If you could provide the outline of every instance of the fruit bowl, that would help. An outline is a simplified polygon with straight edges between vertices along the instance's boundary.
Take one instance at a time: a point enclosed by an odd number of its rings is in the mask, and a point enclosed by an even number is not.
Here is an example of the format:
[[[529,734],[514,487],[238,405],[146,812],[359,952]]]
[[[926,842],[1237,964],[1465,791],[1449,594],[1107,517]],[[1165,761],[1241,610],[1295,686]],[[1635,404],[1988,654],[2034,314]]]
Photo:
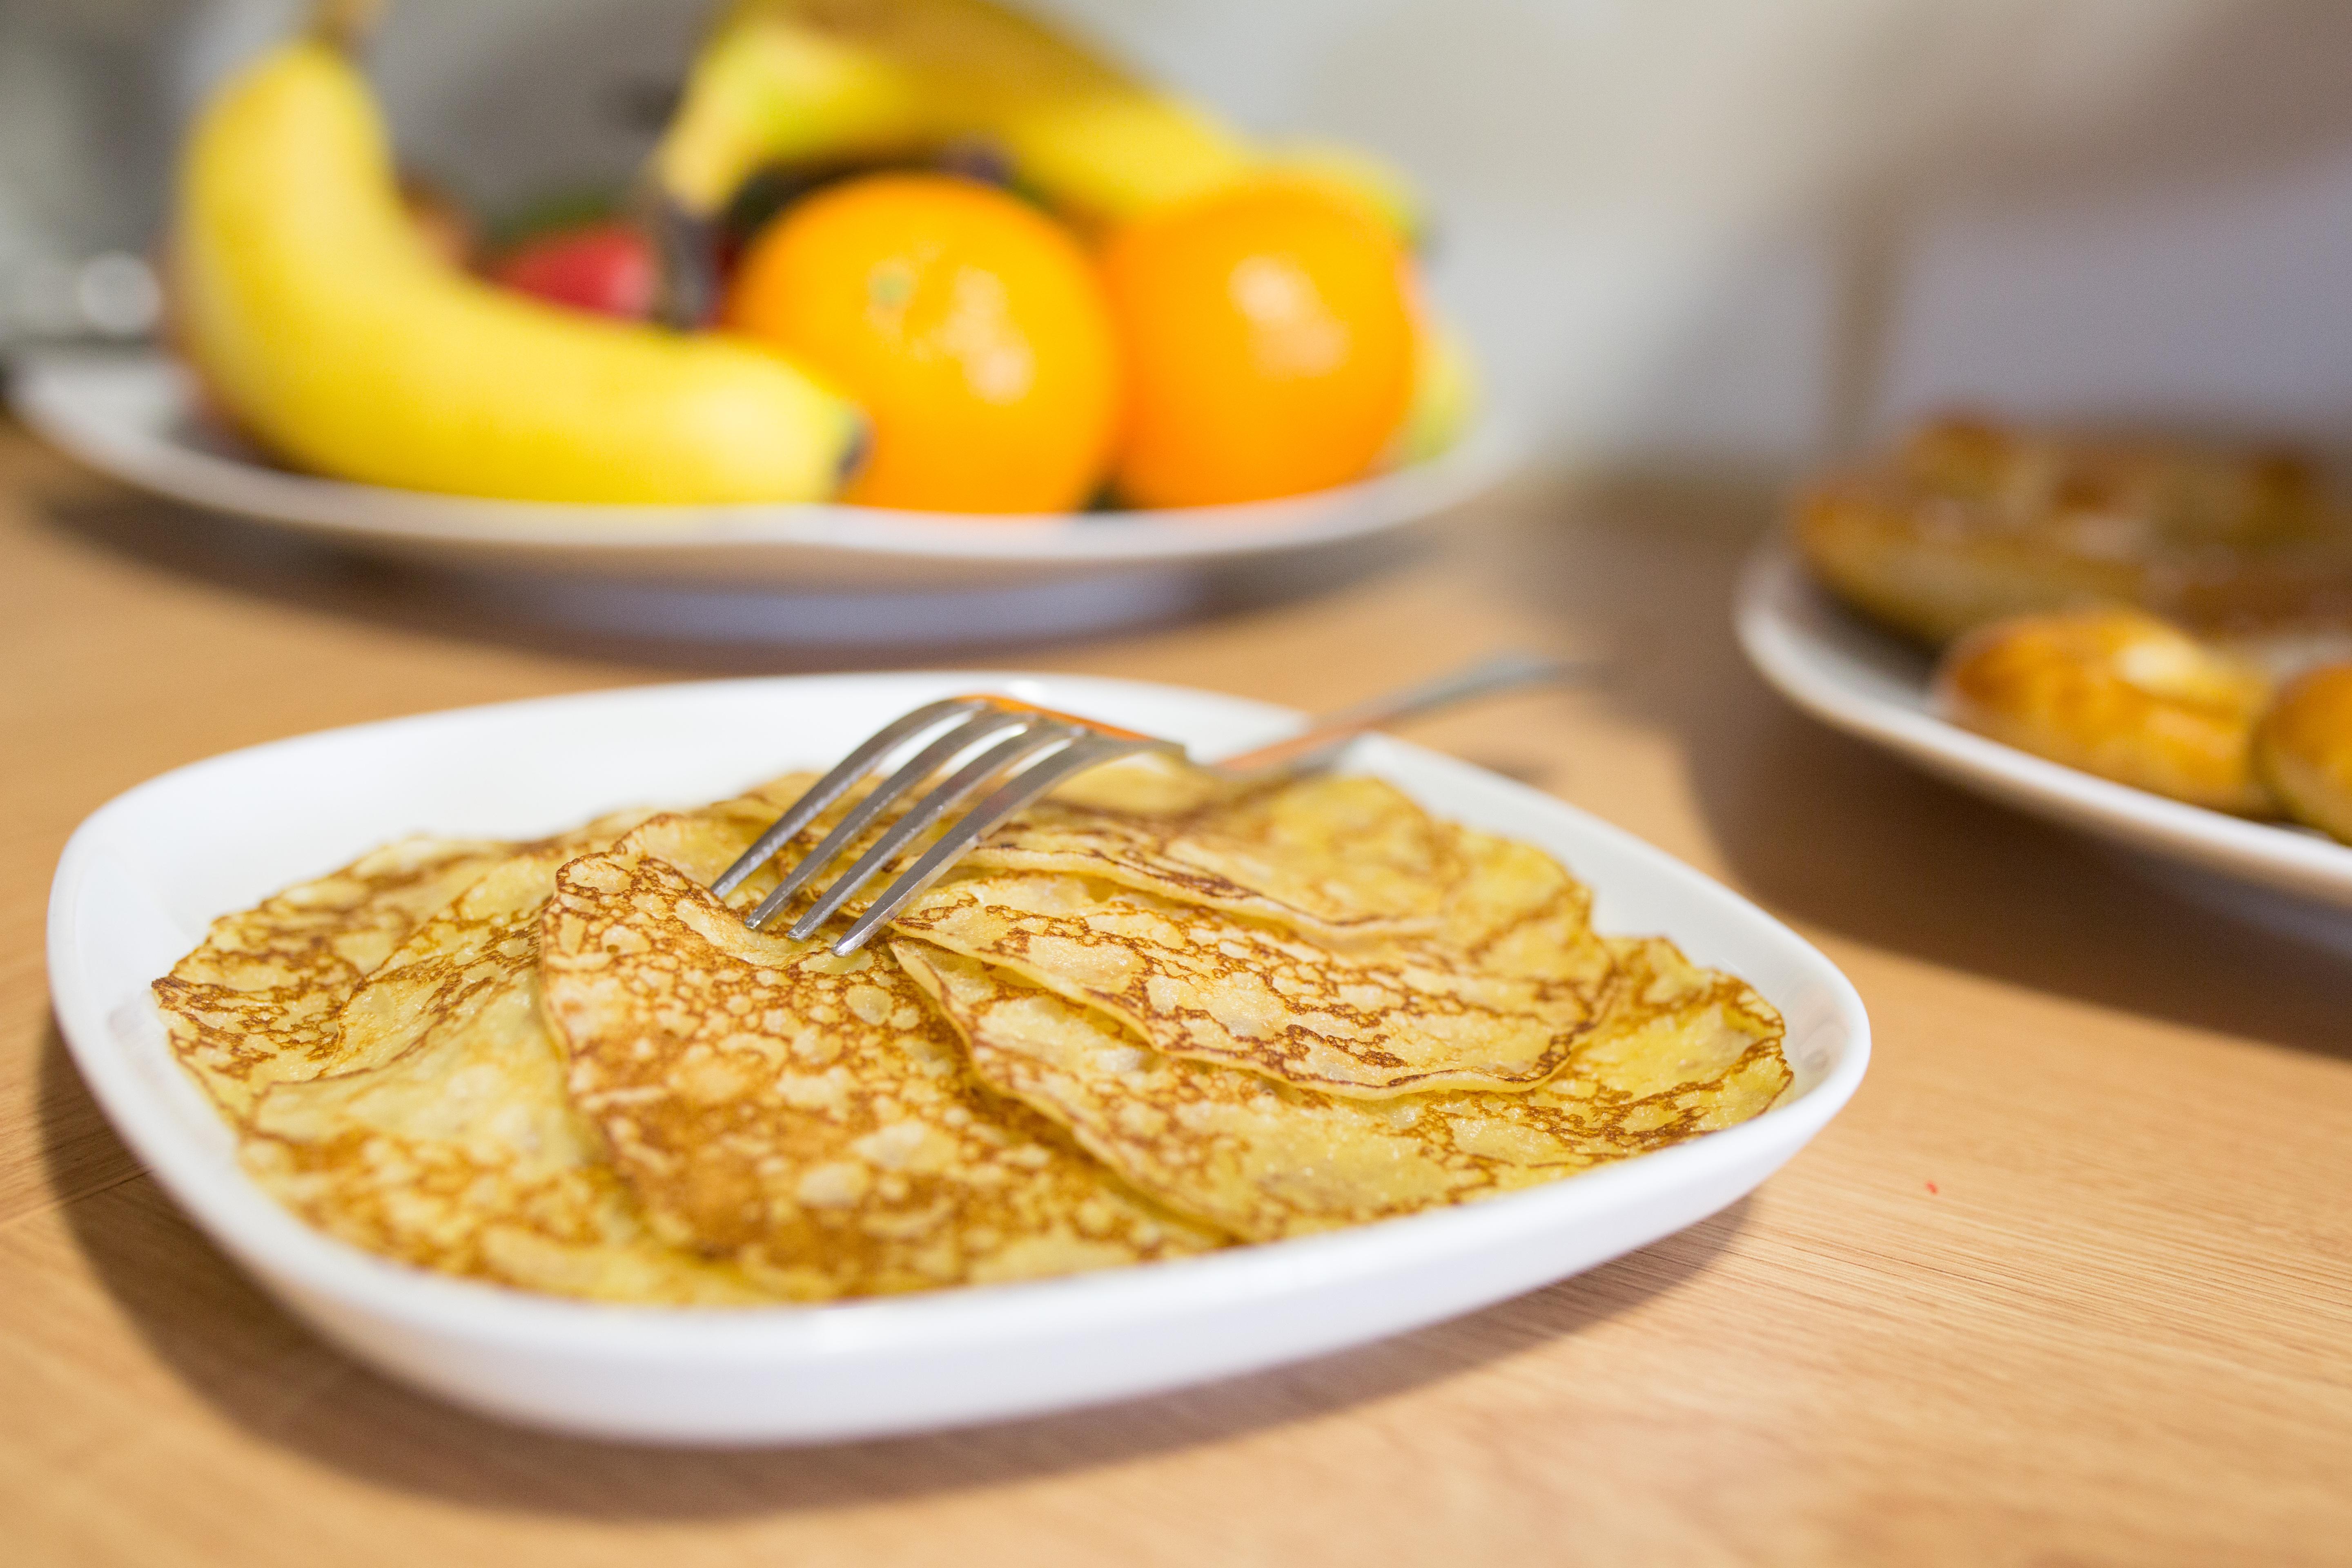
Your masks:
[[[1276,500],[1211,507],[979,518],[830,504],[663,506],[525,503],[388,489],[289,472],[221,434],[200,416],[186,373],[158,351],[53,350],[22,356],[9,367],[9,404],[25,423],[79,460],[129,485],[203,509],[250,518],[352,549],[464,569],[492,569],[645,582],[822,593],[995,587],[1062,576],[1099,576],[1319,552],[1433,519],[1490,486],[1507,467],[1508,447],[1490,426],[1473,430],[1440,457],[1344,486]]]

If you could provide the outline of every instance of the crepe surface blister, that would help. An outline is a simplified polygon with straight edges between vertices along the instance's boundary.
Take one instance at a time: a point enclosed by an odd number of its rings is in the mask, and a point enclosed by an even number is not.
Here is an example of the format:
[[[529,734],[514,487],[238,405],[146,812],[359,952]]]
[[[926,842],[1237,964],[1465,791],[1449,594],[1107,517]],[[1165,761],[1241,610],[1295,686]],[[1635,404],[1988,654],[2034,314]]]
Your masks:
[[[616,1300],[719,1303],[766,1299],[734,1271],[677,1253],[654,1238],[564,1089],[564,1061],[539,1005],[539,920],[559,868],[569,860],[651,830],[701,844],[709,854],[739,851],[807,782],[799,775],[680,818],[634,812],[509,857],[420,928],[355,990],[340,1015],[343,1069],[331,1077],[277,1085],[257,1101],[242,1157],[258,1182],[322,1228],[372,1250],[446,1272],[479,1276],[530,1289]]]
[[[1589,895],[1571,877],[1538,851],[1474,831],[1438,826],[1453,844],[1426,932],[1334,942],[1229,911],[1088,877],[986,870],[945,881],[899,914],[894,931],[1007,970],[1072,1000],[1110,1013],[1169,1056],[1231,1064],[1297,1085],[1345,1095],[1378,1097],[1442,1087],[1526,1088],[1551,1075],[1594,1017],[1610,984],[1612,957],[1589,927]]]
[[[247,1119],[257,1100],[272,1083],[307,1080],[350,1069],[356,1062],[341,1037],[341,1010],[361,985],[416,930],[490,870],[518,855],[553,853],[560,861],[590,843],[606,842],[652,814],[640,810],[613,814],[564,832],[526,843],[417,836],[385,846],[326,876],[288,888],[254,908],[215,921],[204,942],[152,986],[174,1054],[235,1121]]]
[[[897,944],[901,964],[935,998],[966,1040],[978,1075],[1066,1124],[1082,1144],[1147,1193],[1249,1240],[1269,1240],[1395,1216],[1528,1187],[1740,1121],[1767,1109],[1790,1083],[1778,1014],[1741,981],[1693,965],[1664,939],[1610,939],[1622,977],[1605,1014],[1557,1076],[1527,1093],[1442,1091],[1372,1100],[1314,1092],[1234,1068],[1167,1057],[1101,1012],[1074,1004],[1002,969],[908,940]]]
[[[1508,1191],[1676,1141],[1762,1110],[1789,1080],[1771,1010],[1737,981],[1692,967],[1668,944],[1599,938],[1583,886],[1535,848],[1436,820],[1381,780],[1326,777],[1244,791],[1182,770],[1110,767],[1024,814],[901,918],[894,939],[841,961],[816,944],[747,931],[739,914],[851,806],[841,800],[723,904],[706,887],[809,782],[799,774],[689,814],[623,813],[536,844],[407,840],[226,920],[156,988],[181,1059],[240,1125],[242,1159],[259,1183],[315,1226],[378,1253],[432,1268],[558,1294],[688,1305],[808,1300],[1069,1273],[1332,1227]]]
[[[762,1287],[801,1300],[1049,1276],[1203,1251],[1224,1238],[1162,1211],[1070,1142],[1048,1120],[985,1089],[969,1071],[958,1039],[885,951],[835,957],[821,944],[751,931],[701,885],[651,846],[583,858],[564,868],[545,915],[542,963],[547,1007],[569,1049],[571,1099],[602,1131],[614,1165],[664,1241],[736,1264]]]
[[[1437,922],[1444,889],[1460,875],[1454,837],[1391,784],[1365,775],[1320,776],[1236,794],[1213,795],[1180,812],[1137,809],[1163,793],[1150,773],[1131,778],[1106,768],[1029,808],[964,858],[968,868],[1082,875],[1338,940],[1428,930]]]

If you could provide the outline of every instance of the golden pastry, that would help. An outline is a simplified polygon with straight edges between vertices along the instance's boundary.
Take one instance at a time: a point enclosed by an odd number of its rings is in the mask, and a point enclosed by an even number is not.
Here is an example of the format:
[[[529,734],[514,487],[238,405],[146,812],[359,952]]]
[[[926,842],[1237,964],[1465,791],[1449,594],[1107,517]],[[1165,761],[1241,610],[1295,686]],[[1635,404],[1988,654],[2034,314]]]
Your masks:
[[[1524,1094],[1442,1089],[1375,1100],[1297,1087],[1276,1088],[1244,1068],[1159,1052],[1111,1017],[1002,968],[918,942],[893,942],[895,957],[962,1037],[972,1070],[989,1087],[1066,1125],[1077,1143],[1144,1192],[1246,1240],[1268,1240],[1386,1218],[1528,1186],[1743,1121],[1770,1106],[1790,1083],[1780,1014],[1742,981],[1693,963],[1664,939],[1603,938],[1625,975],[1566,1068]]]
[[[2060,614],[2022,616],[1981,627],[1953,645],[1937,669],[1934,687],[1939,708],[1953,721],[2032,753],[2192,804],[2248,816],[2271,816],[2275,809],[2252,769],[2253,728],[2270,699],[2271,680],[2260,668],[2208,647],[2175,626],[2137,610],[2098,608]]]
[[[2335,623],[2352,619],[2352,518],[2333,504],[2309,466],[2284,453],[2225,453],[2166,443],[2086,440],[2017,431],[1957,417],[1926,425],[1887,460],[1825,478],[1798,497],[1793,522],[1796,543],[1817,577],[1851,605],[1904,633],[1935,644],[2003,616],[2097,602],[2135,605],[2200,631]]]
[[[232,1119],[246,1173],[290,1210],[332,1237],[411,1266],[533,1291],[616,1302],[720,1306],[829,1300],[1125,1267],[1474,1201],[1667,1146],[1763,1112],[1792,1082],[1779,1013],[1738,979],[1689,962],[1667,941],[1597,932],[1590,889],[1540,849],[1435,818],[1395,787],[1368,777],[1311,777],[1236,793],[1108,767],[1085,792],[1033,806],[856,954],[745,927],[740,911],[777,884],[773,859],[723,900],[707,888],[811,781],[803,774],[681,815],[630,811],[538,843],[410,839],[226,921],[156,988],[178,1055]],[[794,860],[851,809],[839,800],[777,858]]]
[[[2284,687],[2257,728],[2253,747],[2258,775],[2292,817],[2352,843],[2352,664],[2334,664],[2305,672]]]

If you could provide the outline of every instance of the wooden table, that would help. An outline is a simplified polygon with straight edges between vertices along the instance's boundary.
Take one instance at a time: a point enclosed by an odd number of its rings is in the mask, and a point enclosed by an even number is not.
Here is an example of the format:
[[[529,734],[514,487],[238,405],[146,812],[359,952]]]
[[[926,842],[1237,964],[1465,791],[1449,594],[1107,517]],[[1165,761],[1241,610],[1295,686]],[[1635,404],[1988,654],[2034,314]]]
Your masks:
[[[690,675],[823,666],[804,656],[593,637],[519,619],[421,574],[299,556],[83,475],[0,426],[0,633],[10,750],[0,784],[6,896],[0,953],[0,1554],[12,1563],[683,1564],[1516,1563],[2352,1563],[2352,961],[2250,924],[2080,840],[1951,792],[1795,716],[1743,668],[1725,626],[1730,575],[1764,509],[1523,487],[1470,518],[1442,550],[1377,566],[1304,597],[1239,594],[1190,624],[969,658],[1195,683],[1313,708],[1505,643],[1612,650],[1615,673],[1594,690],[1520,696],[1424,726],[1421,737],[1598,811],[1740,889],[1816,940],[1860,986],[1878,1034],[1871,1078],[1844,1116],[1752,1200],[1639,1255],[1497,1308],[1370,1348],[1164,1398],[984,1429],[808,1451],[674,1453],[558,1439],[488,1424],[387,1383],[309,1336],[200,1238],[114,1139],[74,1075],[47,1012],[39,959],[46,887],[62,841],[83,814],[144,776],[211,752],[315,728],[446,706]]]

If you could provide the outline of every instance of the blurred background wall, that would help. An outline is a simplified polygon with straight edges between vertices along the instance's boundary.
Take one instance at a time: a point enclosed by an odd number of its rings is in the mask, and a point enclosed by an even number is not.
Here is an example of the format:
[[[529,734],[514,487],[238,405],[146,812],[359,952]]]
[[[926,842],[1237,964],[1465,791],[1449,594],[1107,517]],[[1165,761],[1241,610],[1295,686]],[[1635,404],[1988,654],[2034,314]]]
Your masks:
[[[1439,215],[1437,285],[1482,347],[1496,405],[1547,465],[1769,477],[1925,408],[1968,401],[2029,415],[2267,428],[2337,447],[2352,435],[2352,5],[2331,0],[1030,0],[1258,131],[1332,132],[1379,148],[1423,183]],[[207,80],[289,23],[289,0],[0,0],[0,339],[58,332],[110,301],[80,262],[152,241],[174,126]],[[395,0],[374,61],[406,157],[492,215],[626,172],[648,140],[707,9],[703,0]]]

